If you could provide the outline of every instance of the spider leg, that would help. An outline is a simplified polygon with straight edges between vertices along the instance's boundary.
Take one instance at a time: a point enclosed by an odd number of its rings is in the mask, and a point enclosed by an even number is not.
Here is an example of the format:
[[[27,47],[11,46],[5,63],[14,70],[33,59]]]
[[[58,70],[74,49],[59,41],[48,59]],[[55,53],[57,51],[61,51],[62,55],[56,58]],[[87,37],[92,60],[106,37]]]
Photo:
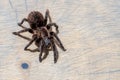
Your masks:
[[[47,26],[48,31],[50,28],[52,32],[52,27],[50,26],[54,26],[56,29],[56,31],[57,35],[59,33],[58,26],[56,23],[49,23]]]
[[[24,18],[23,19],[20,23],[17,24],[21,27],[23,28],[27,28],[23,26],[22,25],[24,21],[28,22],[28,19]]]
[[[26,46],[24,49],[24,50],[28,50],[30,49],[26,49],[36,40],[36,37],[34,37]]]
[[[45,53],[42,59],[42,60],[46,59],[49,53],[49,51],[47,49],[43,52]]]
[[[28,29],[21,30],[17,32],[13,32],[13,34],[25,39],[29,41],[31,40],[31,39],[20,34],[21,33],[29,31],[30,33],[31,29],[30,28],[26,28]]]
[[[31,49],[27,49],[27,51],[34,52],[39,52],[39,49],[37,48],[32,50]]]
[[[52,23],[52,21],[51,17],[49,13],[49,10],[47,8],[45,15],[45,21],[44,21],[46,26],[47,22],[48,17],[49,18],[49,22]]]
[[[31,50],[32,49],[27,49],[27,51],[34,52],[40,52],[41,50],[40,51],[41,47],[41,39],[36,38],[38,39],[35,40],[35,44],[38,48]]]
[[[24,29],[17,32],[13,32],[13,34],[25,39],[29,41],[31,40],[31,39],[20,34],[21,33],[23,33],[29,31],[31,33],[33,33],[32,29],[28,28],[26,29]]]
[[[66,50],[63,45],[61,41],[57,35],[53,32],[51,32],[51,35],[57,40],[55,41],[58,46],[64,51],[66,51]]]
[[[39,57],[39,61],[42,62],[42,54],[44,50],[44,45],[42,41],[39,43],[41,43],[38,49],[39,49],[40,52]]]
[[[32,30],[33,29],[27,28],[22,30],[21,30],[17,32],[13,32],[14,35],[17,35],[21,33],[28,32],[33,33]]]
[[[54,63],[58,62],[57,61],[59,56],[58,51],[56,45],[55,45],[53,40],[51,40],[52,44],[52,46],[54,54]]]
[[[17,36],[18,36],[29,41],[31,41],[31,39],[27,37],[20,34],[17,34]]]
[[[47,25],[48,29],[51,29],[52,30],[51,26],[57,27],[56,28],[57,33],[56,31],[57,35],[59,33],[58,26],[56,23],[52,23],[52,21],[48,8],[46,11],[45,17],[45,21],[44,21],[46,26],[47,22],[47,18],[49,18],[49,22],[51,22]]]

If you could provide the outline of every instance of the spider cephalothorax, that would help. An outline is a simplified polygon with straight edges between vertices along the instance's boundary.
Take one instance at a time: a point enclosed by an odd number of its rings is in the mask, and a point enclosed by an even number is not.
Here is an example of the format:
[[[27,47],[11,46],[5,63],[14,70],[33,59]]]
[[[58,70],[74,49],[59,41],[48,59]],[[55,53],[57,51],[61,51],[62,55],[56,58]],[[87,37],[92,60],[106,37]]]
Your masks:
[[[60,40],[56,34],[59,32],[58,27],[59,26],[55,23],[52,23],[52,22],[51,18],[49,14],[49,10],[47,10],[45,15],[45,19],[43,16],[40,12],[36,11],[31,12],[28,16],[28,18],[25,18],[21,21],[22,22],[17,24],[23,28],[24,29],[17,32],[13,32],[14,35],[17,35],[25,39],[29,40],[29,42],[24,49],[25,50],[33,52],[38,51],[40,52],[39,58],[40,62],[47,57],[48,54],[50,50],[53,50],[54,54],[54,61],[56,64],[58,57],[58,53],[57,48],[55,44],[57,44],[63,51],[67,51],[66,50],[62,44]],[[27,31],[31,33],[32,33],[32,39],[29,38],[21,35],[20,33],[27,32]],[[37,48],[33,50],[27,48],[35,41],[35,46],[36,44]],[[24,21],[27,21],[29,23],[30,27],[31,28],[29,28],[22,26],[22,25]],[[52,26],[55,26],[56,28],[56,33],[52,31]],[[47,25],[47,20],[49,17],[49,22]],[[42,56],[43,51],[45,53],[43,57]]]

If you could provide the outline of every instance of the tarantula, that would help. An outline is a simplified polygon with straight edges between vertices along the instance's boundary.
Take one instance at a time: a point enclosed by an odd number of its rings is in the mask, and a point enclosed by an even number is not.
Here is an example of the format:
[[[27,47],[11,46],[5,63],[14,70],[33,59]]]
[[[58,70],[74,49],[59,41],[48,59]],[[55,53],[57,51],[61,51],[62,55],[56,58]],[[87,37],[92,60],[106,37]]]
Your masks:
[[[22,22],[17,24],[23,28],[23,30],[17,32],[13,32],[13,34],[17,35],[30,41],[24,49],[24,50],[33,51],[40,51],[40,56],[39,58],[40,62],[47,57],[48,54],[50,49],[49,50],[50,46],[54,52],[54,61],[56,64],[58,57],[58,53],[55,43],[64,51],[66,51],[66,50],[62,44],[60,40],[57,36],[52,30],[51,26],[55,26],[56,28],[57,33],[59,32],[58,27],[56,23],[52,23],[52,22],[51,18],[49,14],[49,10],[46,11],[45,20],[42,14],[40,12],[36,11],[31,12],[28,16],[28,19],[25,18],[21,21]],[[33,34],[32,40],[24,36],[20,35],[20,33],[27,32],[27,31]],[[35,41],[35,43],[38,48],[38,49],[31,50],[27,48]],[[30,24],[30,28],[27,28],[23,26],[22,25],[24,21],[26,21]],[[47,18],[49,18],[50,23],[48,25],[47,22]],[[45,56],[44,54],[43,59],[41,57],[43,52],[45,52]],[[41,35],[45,34],[44,35],[44,36]],[[45,35],[46,34],[48,35]]]

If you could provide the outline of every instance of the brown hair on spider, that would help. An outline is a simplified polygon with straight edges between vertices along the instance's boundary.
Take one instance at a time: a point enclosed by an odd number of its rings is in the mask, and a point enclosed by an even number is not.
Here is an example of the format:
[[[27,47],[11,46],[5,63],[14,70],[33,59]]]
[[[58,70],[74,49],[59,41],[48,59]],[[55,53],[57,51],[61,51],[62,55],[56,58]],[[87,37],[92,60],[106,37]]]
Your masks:
[[[23,18],[23,20],[19,23],[17,24],[23,28],[27,28],[23,26],[22,25],[24,21],[25,21],[29,23],[31,29],[36,30],[38,26],[39,27],[43,27],[46,26],[48,30],[52,31],[52,27],[51,29],[52,26],[56,27],[56,31],[58,31],[55,33],[59,33],[58,26],[56,23],[52,23],[51,17],[50,16],[49,11],[47,8],[45,15],[45,17],[43,17],[42,13],[41,13],[38,11],[33,11],[29,13],[27,18]],[[49,17],[49,22],[47,25],[48,19]]]
[[[52,23],[52,22],[51,18],[49,14],[49,10],[46,10],[45,19],[43,16],[40,12],[36,11],[33,11],[29,13],[28,17],[23,19],[20,24],[19,22],[18,25],[22,27],[24,29],[17,32],[14,32],[12,33],[21,37],[30,41],[26,46],[24,49],[25,50],[31,51],[35,51],[37,50],[38,52],[38,49],[31,50],[27,48],[35,41],[36,46],[39,48],[39,52],[40,52],[39,58],[40,62],[44,59],[45,59],[49,52],[49,50],[47,49],[50,47],[51,47],[54,53],[54,63],[56,63],[58,58],[58,53],[57,49],[56,44],[64,51],[66,51],[66,50],[62,44],[60,40],[56,34],[57,33],[59,32],[58,27],[59,26],[55,23]],[[27,32],[27,31],[33,34],[33,35],[32,39],[30,39],[24,36],[20,35],[20,33]],[[29,28],[22,26],[22,25],[24,21],[28,22],[30,26],[30,28]],[[52,26],[56,27],[56,32],[55,34],[52,30]],[[42,57],[42,53],[45,52],[45,54],[43,58]],[[49,22],[47,25],[47,20],[49,17]],[[51,44],[50,46],[48,45]],[[45,46],[48,46],[48,48],[47,47]]]

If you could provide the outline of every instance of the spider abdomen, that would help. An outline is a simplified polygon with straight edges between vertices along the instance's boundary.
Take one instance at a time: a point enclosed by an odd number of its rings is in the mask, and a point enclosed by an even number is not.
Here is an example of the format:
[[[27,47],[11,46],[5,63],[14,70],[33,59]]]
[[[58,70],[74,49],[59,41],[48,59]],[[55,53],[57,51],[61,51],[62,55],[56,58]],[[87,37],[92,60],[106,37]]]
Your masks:
[[[28,17],[28,21],[32,29],[36,29],[36,27],[39,27],[44,26],[44,18],[42,14],[40,12],[36,11],[31,11],[33,12],[29,13]]]

